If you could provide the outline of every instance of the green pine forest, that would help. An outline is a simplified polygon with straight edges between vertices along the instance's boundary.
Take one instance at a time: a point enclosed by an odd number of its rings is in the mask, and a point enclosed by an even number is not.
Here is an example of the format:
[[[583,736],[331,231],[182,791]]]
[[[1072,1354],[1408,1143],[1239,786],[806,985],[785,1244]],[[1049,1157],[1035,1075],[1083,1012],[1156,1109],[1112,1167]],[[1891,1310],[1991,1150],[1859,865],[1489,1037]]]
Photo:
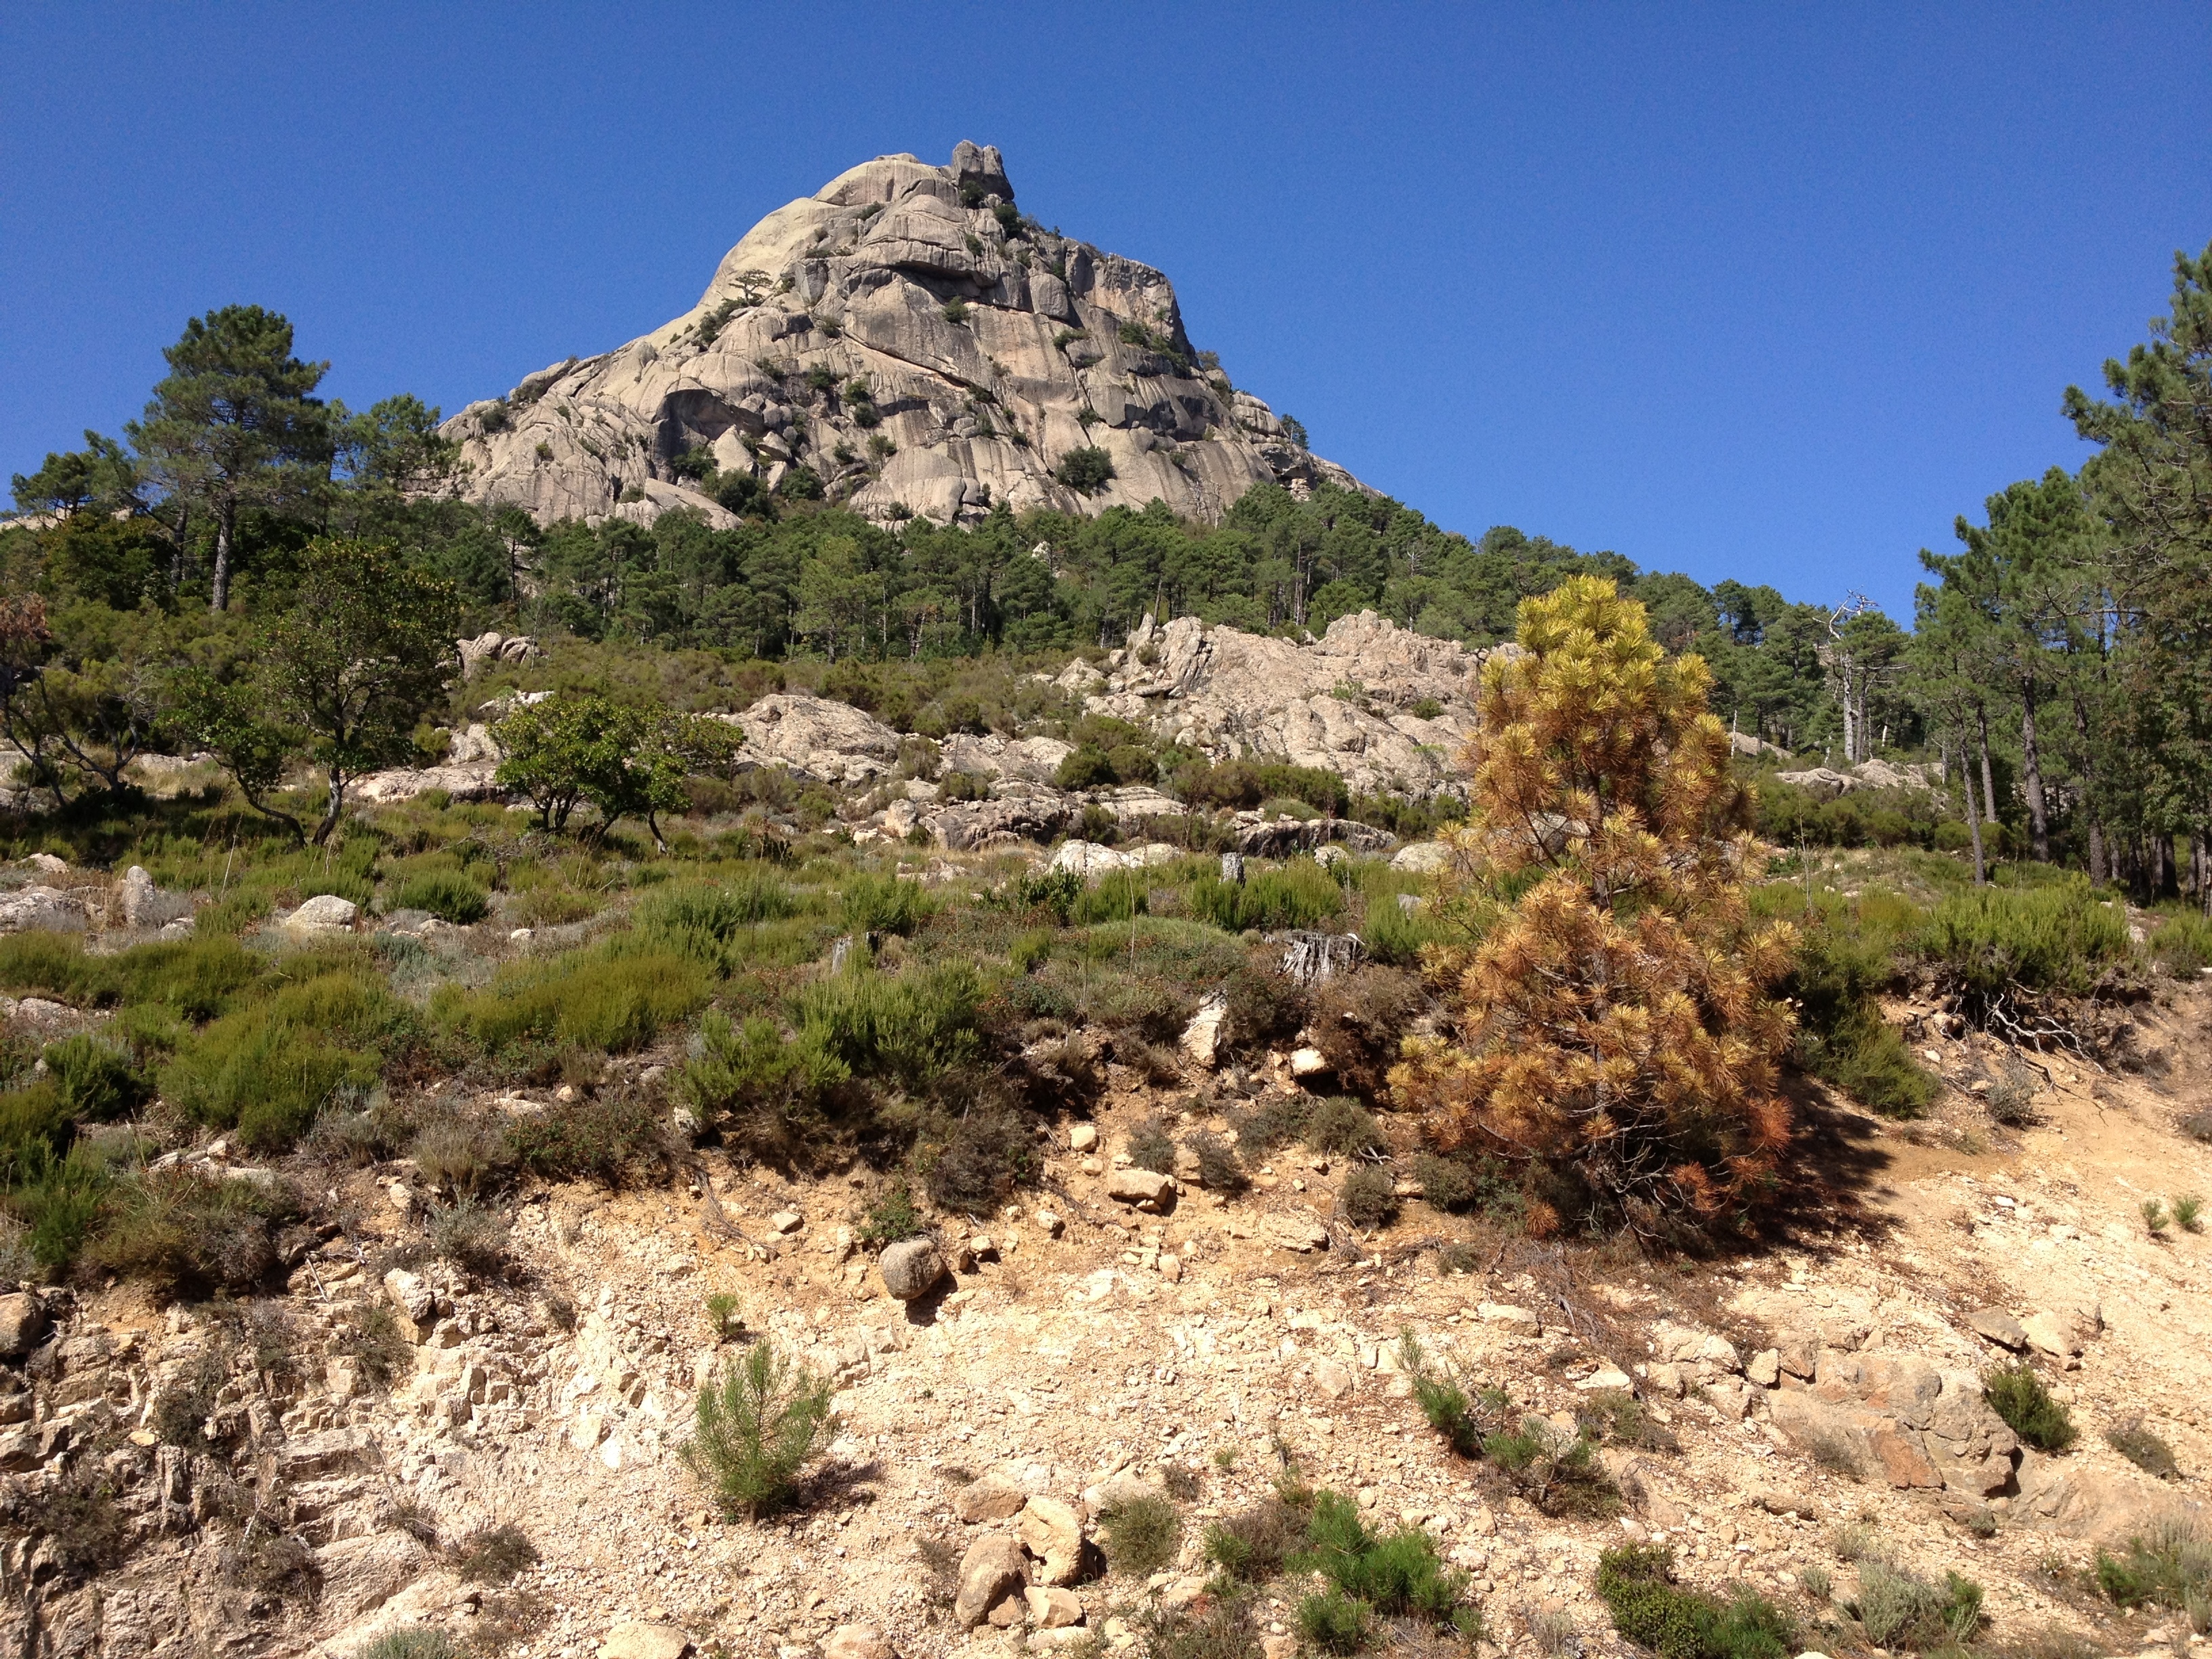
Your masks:
[[[2106,366],[2101,389],[2063,388],[2063,410],[2089,447],[2083,466],[2003,484],[1957,522],[1955,546],[1923,551],[1915,616],[1898,619],[1845,592],[1790,599],[1771,586],[1698,581],[1501,526],[1470,540],[1396,501],[1324,486],[1303,501],[1273,485],[1252,489],[1217,526],[1179,522],[1160,507],[1085,517],[996,511],[969,528],[913,519],[890,531],[847,512],[802,465],[772,497],[696,453],[660,458],[742,515],[720,531],[689,514],[538,526],[520,511],[471,505],[437,410],[402,394],[357,413],[316,395],[329,365],[300,358],[289,320],[257,307],[230,307],[190,321],[140,419],[12,479],[18,516],[0,530],[0,723],[51,805],[86,811],[121,789],[131,756],[212,745],[240,785],[270,787],[306,757],[348,775],[434,751],[431,699],[362,696],[358,713],[276,722],[259,716],[270,635],[342,598],[420,627],[391,648],[432,674],[434,635],[495,629],[547,641],[567,681],[678,708],[731,708],[782,684],[820,688],[924,736],[1011,722],[1008,700],[975,693],[980,669],[1036,666],[1119,644],[1144,616],[1188,616],[1296,637],[1365,608],[1433,635],[1486,645],[1511,635],[1517,603],[1581,572],[1611,576],[1644,603],[1664,646],[1704,655],[1717,678],[1711,706],[1736,730],[1773,746],[1744,764],[1756,773],[1882,760],[1940,763],[1944,791],[1862,790],[1830,802],[1769,778],[1761,827],[1784,844],[1920,844],[1972,858],[1978,878],[2007,863],[2069,866],[2146,899],[2212,901],[2212,254],[2176,257],[2167,312]],[[374,550],[335,577],[324,554],[334,545]],[[794,399],[834,398],[835,389],[793,383]]]

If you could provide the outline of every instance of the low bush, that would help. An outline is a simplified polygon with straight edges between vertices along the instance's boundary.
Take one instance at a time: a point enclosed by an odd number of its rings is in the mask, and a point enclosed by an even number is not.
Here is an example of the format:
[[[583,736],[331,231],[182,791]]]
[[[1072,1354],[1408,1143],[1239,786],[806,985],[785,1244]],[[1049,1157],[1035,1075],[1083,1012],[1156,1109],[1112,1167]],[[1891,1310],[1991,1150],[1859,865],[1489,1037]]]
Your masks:
[[[499,969],[488,987],[473,992],[445,986],[432,999],[432,1016],[452,1028],[465,1031],[494,1052],[525,1042],[567,1045],[586,1050],[626,1052],[646,1046],[662,1030],[688,1019],[708,998],[707,971],[696,959],[642,941],[618,940],[546,959],[511,963]]]
[[[972,1106],[948,1127],[940,1144],[927,1149],[921,1161],[925,1187],[933,1202],[943,1209],[975,1217],[993,1213],[1017,1188],[1034,1183],[1039,1169],[1035,1140],[1029,1119],[1002,1103],[988,1100]]]
[[[861,968],[815,981],[799,991],[791,1006],[803,1039],[859,1077],[880,1079],[913,1090],[974,1059],[981,1045],[976,1024],[983,988],[974,969],[964,962],[956,961],[891,975]]]
[[[1595,1456],[1595,1447],[1586,1428],[1569,1437],[1547,1419],[1529,1415],[1515,1429],[1500,1429],[1484,1437],[1483,1457],[1500,1470],[1535,1508],[1547,1516],[1599,1516],[1613,1513],[1620,1506],[1620,1493]]]
[[[1620,1634],[1667,1659],[1786,1659],[1793,1652],[1794,1625],[1784,1611],[1747,1587],[1729,1601],[1679,1586],[1674,1580],[1671,1548],[1662,1545],[1626,1545],[1601,1553],[1595,1584]]]
[[[362,1380],[376,1389],[386,1388],[400,1375],[403,1368],[411,1368],[415,1350],[399,1331],[393,1310],[382,1302],[363,1304],[346,1313],[337,1328],[332,1344],[333,1352],[353,1362]]]
[[[1339,1211],[1354,1225],[1371,1229],[1385,1225],[1395,1218],[1399,1207],[1393,1178],[1386,1169],[1371,1164],[1358,1164],[1349,1172],[1340,1184],[1337,1200]]]
[[[463,872],[456,870],[427,869],[409,875],[394,888],[389,908],[423,910],[448,923],[464,927],[479,921],[489,912],[490,898],[488,890]]]
[[[2139,1416],[2112,1425],[2106,1434],[2109,1444],[2133,1464],[2163,1480],[2181,1480],[2181,1471],[2171,1445],[2142,1425]]]
[[[1983,1621],[1984,1592],[1978,1584],[1954,1572],[1947,1572],[1945,1584],[1941,1588],[1876,1556],[1859,1563],[1860,1590],[1854,1608],[1869,1641],[1879,1648],[1905,1647],[1922,1651],[1948,1645],[1963,1645],[1977,1634]]]
[[[1985,1009],[2001,997],[2018,992],[2084,996],[2093,992],[2110,971],[2127,960],[2130,947],[2125,914],[2118,905],[2100,901],[2085,878],[2069,878],[2045,886],[1978,888],[1952,896],[1939,904],[1919,936],[1918,949],[1948,985],[1973,1006]]]
[[[2169,913],[2161,919],[2148,941],[2153,957],[2171,975],[2183,978],[2197,975],[2212,965],[2212,921],[2193,909]]]
[[[408,1151],[423,1177],[432,1187],[447,1188],[467,1197],[491,1186],[514,1158],[506,1136],[489,1119],[472,1114],[456,1114],[432,1120],[415,1137]]]
[[[1813,915],[1800,917],[1801,933],[1796,962],[1782,988],[1800,1011],[1795,1057],[1801,1066],[1874,1109],[1899,1119],[1918,1117],[1932,1103],[1941,1086],[1913,1058],[1900,1033],[1883,1020],[1876,997],[1900,977],[1899,957],[1920,921],[1917,908],[1895,895],[1876,893],[1854,900],[1823,893]],[[1770,889],[1759,895],[1758,908],[1769,915],[1794,913],[1801,903],[1794,891]]]
[[[702,1021],[692,1056],[676,1078],[676,1093],[732,1148],[757,1159],[787,1166],[814,1163],[817,1155],[836,1155],[838,1139],[832,1119],[839,1090],[852,1077],[849,1066],[824,1048],[822,1031],[806,1028],[787,1041],[773,1021],[757,1016],[738,1022],[711,1010]]]
[[[556,1107],[518,1119],[507,1133],[518,1163],[530,1173],[550,1182],[596,1179],[612,1188],[666,1173],[672,1164],[673,1154],[663,1115],[642,1096],[623,1093]]]
[[[82,1582],[114,1571],[130,1556],[137,1536],[130,1516],[122,1505],[120,1484],[104,1462],[77,1458],[64,1465],[52,1478],[33,1482],[11,1482],[0,1497],[0,1517],[18,1534],[39,1538],[39,1553],[70,1581]]]
[[[1347,1097],[1330,1097],[1315,1103],[1304,1115],[1299,1133],[1304,1143],[1314,1152],[1350,1158],[1382,1153],[1388,1148],[1375,1115]]]
[[[90,1034],[78,1034],[46,1044],[41,1054],[64,1112],[76,1122],[106,1122],[125,1115],[146,1102],[151,1092],[129,1054],[111,1042]]]
[[[1159,1174],[1173,1174],[1176,1159],[1176,1146],[1158,1118],[1146,1118],[1128,1135],[1124,1146],[1131,1164],[1137,1168]]]
[[[493,1209],[474,1199],[465,1197],[452,1204],[431,1208],[425,1216],[425,1237],[434,1256],[477,1279],[495,1279],[508,1267],[508,1228],[504,1219]]]
[[[474,1530],[456,1541],[447,1553],[447,1562],[465,1583],[504,1584],[538,1563],[541,1556],[523,1529],[510,1522]]]
[[[1370,1610],[1388,1616],[1419,1618],[1439,1628],[1474,1629],[1473,1610],[1465,1606],[1469,1575],[1443,1565],[1432,1536],[1416,1527],[1379,1534],[1368,1529],[1353,1499],[1324,1491],[1315,1497],[1304,1544],[1288,1564],[1291,1571],[1319,1572],[1328,1580],[1334,1590]]]
[[[1211,1132],[1202,1130],[1194,1133],[1185,1143],[1196,1158],[1200,1184],[1211,1193],[1234,1194],[1245,1190],[1251,1183],[1232,1144]]]
[[[289,1186],[234,1179],[208,1179],[181,1169],[169,1169],[114,1184],[96,1229],[87,1240],[78,1259],[87,1271],[144,1281],[160,1296],[204,1298],[220,1290],[235,1293],[249,1291],[268,1278],[279,1265],[273,1232],[299,1215],[298,1203]]]
[[[1054,471],[1054,479],[1080,495],[1091,495],[1116,476],[1112,459],[1106,451],[1092,445],[1073,449],[1064,453]]]
[[[1983,1385],[1985,1401],[2026,1445],[2047,1453],[2062,1452],[2072,1445],[2078,1435],[2066,1407],[2053,1397],[2030,1361],[2022,1361],[1995,1367],[1984,1374]]]
[[[830,1407],[834,1384],[794,1364],[763,1340],[724,1366],[696,1396],[695,1435],[681,1449],[681,1455],[726,1517],[752,1519],[786,1508],[797,1499],[801,1473],[819,1454],[833,1429]]]
[[[1340,1656],[1353,1655],[1367,1645],[1372,1636],[1372,1611],[1366,1603],[1333,1585],[1325,1589],[1307,1595],[1299,1601],[1295,1619],[1302,1642],[1313,1651]]]
[[[1226,931],[1310,929],[1339,915],[1346,906],[1343,890],[1331,876],[1310,859],[1299,858],[1279,868],[1255,872],[1241,883],[1223,881],[1218,875],[1201,875],[1189,886],[1188,901],[1192,914]]]
[[[1102,1512],[1099,1522],[1102,1543],[1109,1567],[1118,1576],[1141,1577],[1160,1570],[1174,1560],[1182,1531],[1182,1516],[1174,1504],[1164,1495],[1146,1494],[1110,1504]]]
[[[372,1641],[356,1653],[355,1659],[465,1659],[464,1650],[448,1632],[440,1628],[416,1626],[399,1627]]]
[[[842,915],[846,926],[855,933],[875,932],[908,935],[939,908],[938,904],[919,881],[891,876],[862,874],[856,874],[847,882],[842,895]]]
[[[2099,1589],[2115,1604],[2129,1609],[2152,1602],[2185,1613],[2199,1632],[2212,1626],[2212,1543],[2193,1522],[2177,1518],[2155,1526],[2148,1534],[2130,1538],[2125,1553],[2116,1555],[2100,1549],[2096,1555],[2095,1571]]]
[[[1203,1540],[1204,1558],[1235,1582],[1254,1585],[1264,1583],[1282,1573],[1286,1559],[1302,1545],[1307,1518],[1304,1510],[1271,1496],[1251,1507],[1234,1512],[1207,1526]]]
[[[1134,1619],[1145,1659],[1258,1659],[1263,1650],[1250,1593],[1206,1595],[1186,1606],[1170,1607],[1155,1600]]]

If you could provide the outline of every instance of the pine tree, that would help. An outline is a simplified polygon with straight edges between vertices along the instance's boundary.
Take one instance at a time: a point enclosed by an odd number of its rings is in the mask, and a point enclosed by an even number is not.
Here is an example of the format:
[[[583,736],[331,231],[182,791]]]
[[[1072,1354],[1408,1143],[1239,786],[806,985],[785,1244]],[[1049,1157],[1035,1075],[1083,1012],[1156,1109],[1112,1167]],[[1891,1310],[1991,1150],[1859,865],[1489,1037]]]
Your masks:
[[[1437,957],[1430,965],[1445,982],[1459,1040],[1413,1039],[1390,1077],[1397,1096],[1445,1149],[1475,1152],[1565,1179],[1581,1205],[1645,1237],[1737,1218],[1770,1188],[1790,1128],[1787,1105],[1776,1095],[1776,1060],[1793,1030],[1790,1011],[1765,993],[1790,965],[1790,930],[1753,924],[1743,893],[1752,797],[1733,775],[1728,735],[1705,706],[1711,672],[1696,655],[1669,659],[1650,637],[1644,611],[1607,579],[1580,575],[1519,607],[1518,653],[1499,653],[1484,668],[1478,736],[1468,750],[1475,801],[1444,902],[1470,913],[1486,931],[1479,946]],[[1531,1207],[1540,1224],[1561,1219],[1548,1201]]]

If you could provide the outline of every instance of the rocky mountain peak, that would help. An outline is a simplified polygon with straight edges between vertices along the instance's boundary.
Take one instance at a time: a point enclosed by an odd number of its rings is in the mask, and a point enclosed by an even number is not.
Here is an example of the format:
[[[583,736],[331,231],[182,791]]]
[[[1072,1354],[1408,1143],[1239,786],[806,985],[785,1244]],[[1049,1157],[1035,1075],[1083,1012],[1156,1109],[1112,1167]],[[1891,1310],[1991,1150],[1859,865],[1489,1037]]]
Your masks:
[[[1255,483],[1358,482],[1308,451],[1297,433],[1191,346],[1172,284],[1160,270],[1049,230],[1021,211],[999,149],[963,140],[943,167],[902,153],[864,162],[760,221],[725,256],[694,308],[612,352],[564,361],[526,378],[504,398],[472,404],[444,428],[463,444],[473,499],[523,506],[538,520],[653,517],[680,506],[726,525],[754,491],[814,488],[879,521],[975,520],[996,504],[1090,513],[1161,500],[1180,515],[1213,520]]]

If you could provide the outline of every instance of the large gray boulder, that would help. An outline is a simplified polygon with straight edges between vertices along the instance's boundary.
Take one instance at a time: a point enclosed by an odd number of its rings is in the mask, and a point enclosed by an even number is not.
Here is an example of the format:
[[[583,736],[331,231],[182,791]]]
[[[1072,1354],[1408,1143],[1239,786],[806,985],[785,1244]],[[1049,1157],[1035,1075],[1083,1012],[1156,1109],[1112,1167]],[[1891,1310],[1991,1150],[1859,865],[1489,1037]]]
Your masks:
[[[330,934],[352,931],[358,916],[358,907],[352,902],[336,895],[320,895],[308,899],[283,920],[282,927],[288,932],[305,935]]]
[[[775,764],[813,777],[836,783],[856,784],[889,773],[898,761],[899,733],[848,703],[807,695],[776,693],[759,699],[735,719],[745,738],[738,756],[740,764]]]
[[[722,475],[745,475],[772,489],[803,464],[859,511],[890,523],[910,511],[943,521],[979,520],[998,503],[1087,514],[1162,499],[1176,514],[1212,521],[1255,483],[1358,482],[1294,440],[1265,403],[1198,368],[1170,282],[1159,270],[995,212],[1015,191],[997,149],[963,142],[942,167],[903,154],[875,158],[770,214],[732,247],[693,308],[611,353],[559,362],[526,378],[504,398],[472,404],[442,429],[463,446],[467,493],[478,501],[520,504],[545,524],[566,516],[647,521],[678,507],[723,526],[732,516],[674,469],[678,456],[705,447]],[[1054,477],[1066,453],[1091,446],[1106,450],[1116,476],[1081,495]],[[868,456],[874,436],[896,444],[887,459]],[[484,655],[482,639],[463,647],[472,668]],[[843,391],[857,379],[872,389],[865,402]],[[819,370],[835,390],[817,390],[808,377]]]
[[[911,1302],[928,1294],[944,1279],[947,1268],[935,1243],[927,1238],[915,1238],[890,1245],[883,1252],[878,1265],[887,1292],[901,1301]]]
[[[31,931],[84,932],[90,919],[83,903],[72,893],[33,884],[9,893],[0,893],[0,933]]]
[[[126,872],[119,889],[120,908],[126,924],[133,929],[155,929],[191,918],[193,911],[190,896],[170,892],[157,887],[144,867],[133,865]]]

